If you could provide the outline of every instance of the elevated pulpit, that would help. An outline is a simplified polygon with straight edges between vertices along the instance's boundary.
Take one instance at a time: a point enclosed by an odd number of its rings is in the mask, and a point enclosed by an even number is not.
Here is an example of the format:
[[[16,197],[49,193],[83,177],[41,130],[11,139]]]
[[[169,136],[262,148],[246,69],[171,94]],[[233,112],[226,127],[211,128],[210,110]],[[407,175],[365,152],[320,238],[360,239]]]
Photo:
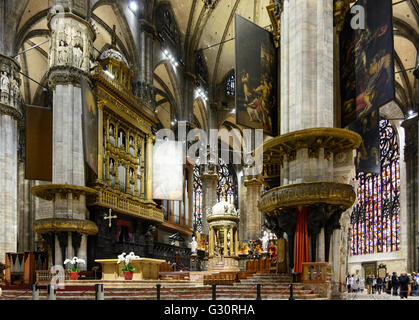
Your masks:
[[[135,268],[133,278],[132,280],[159,280],[159,269],[160,265],[166,262],[165,260],[152,259],[146,258],[141,258],[139,259],[134,259],[130,260],[130,265]],[[125,280],[124,275],[122,270],[125,264],[122,263],[118,264],[118,259],[100,259],[94,261],[102,265],[102,280],[115,280],[113,281]]]

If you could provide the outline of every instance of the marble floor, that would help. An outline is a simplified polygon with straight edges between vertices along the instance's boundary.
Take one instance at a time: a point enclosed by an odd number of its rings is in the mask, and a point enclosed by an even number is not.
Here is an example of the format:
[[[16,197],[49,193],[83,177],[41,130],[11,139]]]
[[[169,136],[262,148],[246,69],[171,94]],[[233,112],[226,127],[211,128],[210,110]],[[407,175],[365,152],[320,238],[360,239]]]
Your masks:
[[[364,292],[350,293],[347,294],[346,300],[405,300],[407,299],[401,299],[400,296],[395,296],[387,294],[368,294],[365,290]],[[415,300],[419,300],[419,296],[409,296],[407,300]]]

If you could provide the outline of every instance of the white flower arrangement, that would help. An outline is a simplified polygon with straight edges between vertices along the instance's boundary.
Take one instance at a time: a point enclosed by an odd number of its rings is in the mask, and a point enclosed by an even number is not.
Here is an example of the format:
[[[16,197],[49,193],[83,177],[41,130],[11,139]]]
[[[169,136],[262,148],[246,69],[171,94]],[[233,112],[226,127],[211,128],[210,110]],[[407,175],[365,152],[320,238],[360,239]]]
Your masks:
[[[130,267],[131,260],[136,259],[140,259],[140,257],[135,255],[134,252],[129,253],[127,256],[125,252],[118,256],[118,260],[117,262],[118,264],[122,262],[124,262],[125,267],[121,270],[124,271],[135,271],[135,268],[131,266]]]
[[[77,258],[78,257],[74,257],[71,259],[67,259],[64,261],[64,265],[70,264],[72,266],[68,268],[68,272],[75,272],[79,273],[80,271],[78,268],[78,264],[85,264],[85,260]]]

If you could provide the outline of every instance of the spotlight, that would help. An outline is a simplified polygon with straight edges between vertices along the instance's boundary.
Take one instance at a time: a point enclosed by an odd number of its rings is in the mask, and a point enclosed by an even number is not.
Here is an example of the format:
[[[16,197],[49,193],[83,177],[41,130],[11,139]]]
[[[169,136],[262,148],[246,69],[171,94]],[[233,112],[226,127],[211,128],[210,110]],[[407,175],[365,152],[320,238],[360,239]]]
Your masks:
[[[173,127],[175,123],[172,121],[171,124]]]
[[[169,53],[167,49],[165,49],[164,52],[164,53],[167,57]]]
[[[132,11],[136,12],[138,10],[138,6],[136,2],[137,1],[130,1],[129,3],[129,7]]]

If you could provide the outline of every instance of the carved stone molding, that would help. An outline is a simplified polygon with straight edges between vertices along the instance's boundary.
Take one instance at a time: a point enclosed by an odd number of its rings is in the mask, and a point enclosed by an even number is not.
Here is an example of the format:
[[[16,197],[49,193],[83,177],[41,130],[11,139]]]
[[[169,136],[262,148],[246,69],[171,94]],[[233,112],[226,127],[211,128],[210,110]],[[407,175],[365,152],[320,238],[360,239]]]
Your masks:
[[[91,83],[90,79],[89,74],[77,68],[69,66],[55,66],[49,70],[47,75],[49,88],[54,91],[57,85],[66,85],[70,84],[74,86],[80,87],[81,78],[85,78],[91,87]]]
[[[41,234],[51,233],[66,232],[77,232],[82,234],[93,235],[98,234],[98,227],[93,221],[81,219],[63,218],[51,218],[45,219],[36,220],[33,227],[36,233]]]
[[[334,128],[311,128],[292,132],[276,137],[265,142],[263,146],[264,163],[283,163],[285,156],[288,162],[294,161],[296,158],[296,151],[300,149],[308,149],[310,156],[314,157],[319,155],[319,150],[324,148],[324,155],[325,159],[330,159],[331,155],[349,151],[356,149],[360,146],[362,139],[360,135],[349,130]]]
[[[23,121],[23,114],[18,110],[14,107],[0,103],[0,115],[7,115],[11,117],[17,121]]]
[[[271,214],[277,210],[296,208],[300,206],[313,206],[321,204],[324,204],[341,208],[346,209],[353,205],[356,196],[353,188],[351,185],[329,182],[313,182],[311,183],[307,183],[288,185],[275,188],[270,190],[262,195],[258,205],[259,209],[266,214]]]
[[[68,194],[72,194],[73,199],[78,199],[82,195],[88,196],[97,194],[97,191],[94,189],[82,186],[63,184],[47,184],[36,186],[31,188],[31,194],[39,198],[46,200],[51,201],[55,199],[57,195],[61,195],[61,198],[67,198]]]

